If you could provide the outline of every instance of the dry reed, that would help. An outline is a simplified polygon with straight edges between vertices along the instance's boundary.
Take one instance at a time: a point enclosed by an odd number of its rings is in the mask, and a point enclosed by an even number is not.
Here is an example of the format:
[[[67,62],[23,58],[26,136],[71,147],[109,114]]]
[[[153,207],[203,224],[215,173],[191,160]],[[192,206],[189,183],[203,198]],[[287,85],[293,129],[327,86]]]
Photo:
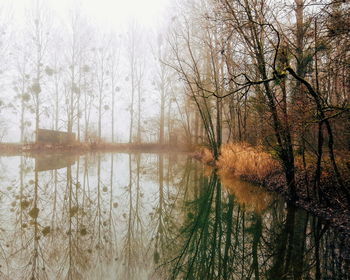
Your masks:
[[[209,165],[213,165],[214,161],[214,158],[212,152],[207,148],[202,148],[200,152],[200,153],[199,157],[202,162]]]
[[[221,150],[221,154],[217,162],[217,166],[223,173],[227,173],[234,176],[238,177],[243,176],[248,176],[258,181],[262,181],[272,173],[277,170],[280,169],[280,165],[277,160],[273,159],[271,155],[263,151],[262,147],[253,147],[248,144],[244,143],[231,143],[222,146]]]

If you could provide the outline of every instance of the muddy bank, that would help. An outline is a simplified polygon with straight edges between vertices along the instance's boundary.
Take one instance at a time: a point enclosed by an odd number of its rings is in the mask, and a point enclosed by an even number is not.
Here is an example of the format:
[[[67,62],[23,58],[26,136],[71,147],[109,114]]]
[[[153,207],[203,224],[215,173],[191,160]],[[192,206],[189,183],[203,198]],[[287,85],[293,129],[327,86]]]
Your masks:
[[[314,215],[323,219],[333,227],[337,228],[342,235],[346,236],[349,241],[349,250],[350,248],[350,207],[337,185],[334,178],[331,174],[327,177],[323,177],[321,181],[320,191],[316,192],[314,189],[314,184],[307,172],[299,170],[296,174],[296,188],[298,199],[297,201],[292,201],[285,179],[284,174],[280,171],[275,172],[260,182],[249,176],[240,176],[241,179],[263,186],[268,190],[280,194],[287,201],[295,205],[304,209]],[[347,185],[349,186],[349,181],[347,181]]]

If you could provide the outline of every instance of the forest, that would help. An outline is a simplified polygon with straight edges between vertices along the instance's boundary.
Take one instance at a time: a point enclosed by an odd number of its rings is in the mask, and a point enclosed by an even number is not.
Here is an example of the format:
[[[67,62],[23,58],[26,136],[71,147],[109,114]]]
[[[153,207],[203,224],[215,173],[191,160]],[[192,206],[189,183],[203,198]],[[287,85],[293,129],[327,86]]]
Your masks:
[[[213,206],[219,219],[221,183],[229,185],[230,192],[255,193],[254,186],[278,194],[287,202],[285,230],[300,217],[306,235],[309,218],[298,212],[300,208],[328,222],[345,240],[349,240],[350,224],[350,0],[180,0],[168,3],[167,9],[156,17],[155,24],[148,25],[134,17],[121,26],[109,28],[86,13],[77,3],[62,15],[44,1],[35,0],[22,14],[11,10],[11,3],[0,6],[0,156],[16,155],[35,158],[35,186],[39,187],[37,175],[40,157],[60,153],[70,153],[89,158],[88,153],[97,153],[100,167],[100,153],[129,152],[129,188],[131,204],[131,187],[142,173],[139,153],[180,153],[202,164],[202,175],[196,168],[194,182],[203,182],[207,195],[196,189],[199,209],[197,220],[191,211],[183,219],[188,226],[181,234],[193,229],[200,230],[204,219],[209,219],[210,213],[201,199],[217,199]],[[204,261],[196,262],[198,248],[182,247],[182,253],[170,261],[176,264],[169,279],[178,279],[179,275],[188,275],[184,279],[248,279],[229,277],[229,246],[220,248],[221,236],[216,234],[221,220],[231,235],[232,219],[227,221],[226,213],[216,225],[212,237],[212,254]],[[40,137],[40,131],[52,131],[74,136],[72,141],[58,144]],[[259,203],[257,198],[253,209],[259,213],[252,218],[252,231],[262,230]],[[266,279],[285,279],[276,259]],[[260,257],[253,255],[251,276],[259,280]],[[320,261],[316,260],[315,278],[302,278],[302,272],[293,272],[295,279],[327,279],[321,277]],[[202,246],[202,236],[189,233],[188,246]],[[157,169],[163,185],[163,155],[159,155]],[[231,196],[227,203],[228,213],[236,207]],[[67,181],[72,185],[72,171],[67,166]],[[49,159],[41,164],[44,172],[51,161],[61,162]],[[222,250],[226,256],[216,260],[215,254]],[[291,265],[295,271],[298,267],[297,256]],[[285,232],[280,238],[298,238]],[[317,227],[317,245],[322,235]],[[349,267],[349,257],[344,257],[345,267]],[[187,263],[188,256],[193,256],[193,263]],[[201,265],[207,274],[200,276]],[[252,246],[258,246],[253,235]],[[78,159],[77,178],[80,172]],[[286,272],[289,263],[286,259]]]

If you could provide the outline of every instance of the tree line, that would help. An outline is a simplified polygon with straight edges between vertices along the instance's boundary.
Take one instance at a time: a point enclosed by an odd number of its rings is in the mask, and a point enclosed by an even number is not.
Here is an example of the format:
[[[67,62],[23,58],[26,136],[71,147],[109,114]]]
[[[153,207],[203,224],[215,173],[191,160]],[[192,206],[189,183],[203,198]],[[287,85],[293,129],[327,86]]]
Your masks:
[[[168,65],[176,70],[184,84],[187,94],[196,108],[201,122],[201,130],[215,158],[219,158],[221,145],[226,142],[244,141],[255,145],[260,144],[273,151],[282,164],[287,184],[295,197],[296,179],[296,160],[301,161],[302,167],[306,170],[310,162],[315,163],[311,171],[315,189],[318,189],[325,158],[329,163],[336,182],[349,202],[350,194],[337,163],[336,151],[349,151],[350,108],[349,103],[349,1],[273,1],[221,0],[219,1],[188,1],[183,6],[182,14],[176,20],[176,28],[169,36],[172,58]]]

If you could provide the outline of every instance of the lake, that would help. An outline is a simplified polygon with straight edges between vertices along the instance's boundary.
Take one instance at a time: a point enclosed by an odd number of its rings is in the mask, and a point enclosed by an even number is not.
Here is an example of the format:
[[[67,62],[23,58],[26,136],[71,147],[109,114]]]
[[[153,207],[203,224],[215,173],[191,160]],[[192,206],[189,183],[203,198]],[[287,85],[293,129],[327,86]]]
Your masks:
[[[276,195],[266,192],[260,187],[232,178],[224,178],[185,154],[151,154],[97,153],[81,155],[49,155],[0,157],[0,279],[75,279],[258,279],[350,279],[350,262],[346,244],[339,234],[320,219],[290,205]]]

